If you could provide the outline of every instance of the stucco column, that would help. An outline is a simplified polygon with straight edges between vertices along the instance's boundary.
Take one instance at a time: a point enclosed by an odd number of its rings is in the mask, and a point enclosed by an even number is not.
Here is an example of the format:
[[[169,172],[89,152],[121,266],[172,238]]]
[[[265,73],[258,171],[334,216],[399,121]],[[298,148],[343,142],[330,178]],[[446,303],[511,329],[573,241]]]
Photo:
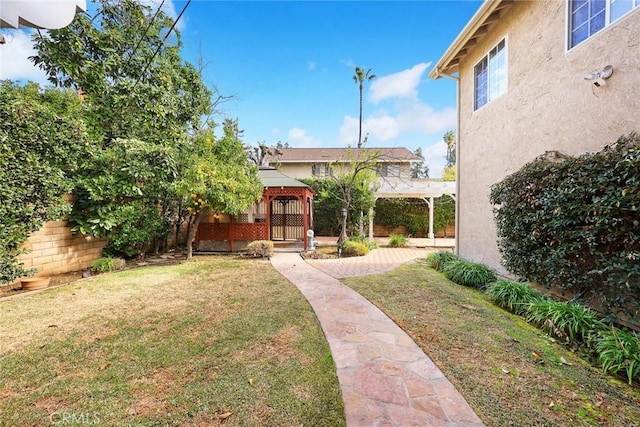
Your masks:
[[[433,225],[434,207],[434,199],[433,197],[429,197],[429,204],[428,202],[429,208],[429,227],[428,238],[432,239],[435,237],[433,229]]]
[[[369,236],[369,240],[373,240],[373,229],[374,221],[373,223],[374,214],[374,210],[372,206],[369,211],[369,230],[368,234]]]

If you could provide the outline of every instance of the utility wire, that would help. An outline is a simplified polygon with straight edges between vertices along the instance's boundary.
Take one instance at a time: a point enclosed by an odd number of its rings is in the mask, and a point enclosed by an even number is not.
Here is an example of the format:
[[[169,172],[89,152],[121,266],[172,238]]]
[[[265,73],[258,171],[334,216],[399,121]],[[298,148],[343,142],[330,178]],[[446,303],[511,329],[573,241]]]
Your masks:
[[[187,2],[178,16],[167,33],[164,37],[151,58],[150,59],[145,66],[142,72],[134,84],[131,91],[133,91],[142,77],[146,72],[151,63],[155,58],[161,48],[168,37],[174,29],[176,25],[187,8],[190,4],[192,0],[188,0]]]
[[[129,62],[133,56],[135,54],[141,43],[146,37],[151,26],[154,22],[160,12],[160,11],[164,4],[165,0],[162,0],[162,1],[157,9],[155,13],[149,22],[142,36],[138,41],[138,42],[127,58],[126,66],[128,67],[129,63]]]

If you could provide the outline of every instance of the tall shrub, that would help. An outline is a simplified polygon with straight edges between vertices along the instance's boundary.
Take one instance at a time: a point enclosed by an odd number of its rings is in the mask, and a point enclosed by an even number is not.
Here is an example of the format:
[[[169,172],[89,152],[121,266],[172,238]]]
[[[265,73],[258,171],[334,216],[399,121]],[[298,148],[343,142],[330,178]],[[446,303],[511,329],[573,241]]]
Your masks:
[[[621,138],[612,146],[608,146],[598,153],[572,157],[551,152],[539,157],[492,187],[490,199],[493,204],[499,245],[505,267],[512,273],[550,288],[560,289],[587,298],[595,297],[611,314],[622,313],[638,318],[640,306],[640,135],[632,134]]]
[[[393,227],[405,226],[410,234],[427,233],[429,229],[429,209],[427,204],[424,200],[418,199],[411,199],[400,198],[396,199],[378,199],[376,203],[375,212],[375,222],[380,225]],[[447,226],[455,224],[455,202],[450,196],[443,196],[438,198],[434,199],[434,218],[433,227],[434,231],[440,230]]]
[[[81,115],[82,107],[73,92],[51,89],[41,90],[36,83],[20,87],[8,81],[0,82],[0,283],[7,283],[29,273],[17,260],[21,252],[20,248],[31,232],[38,230],[45,221],[59,219],[69,206],[63,201],[63,195],[71,190],[73,175],[77,168],[78,160],[84,156],[90,143]]]

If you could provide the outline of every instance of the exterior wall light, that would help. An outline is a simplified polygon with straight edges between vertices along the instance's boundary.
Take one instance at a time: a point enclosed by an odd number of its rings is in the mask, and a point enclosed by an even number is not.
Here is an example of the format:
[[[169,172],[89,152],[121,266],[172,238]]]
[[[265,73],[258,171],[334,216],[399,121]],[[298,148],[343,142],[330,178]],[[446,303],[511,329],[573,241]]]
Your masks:
[[[614,70],[612,65],[606,65],[603,69],[599,70],[595,70],[584,76],[584,80],[592,81],[592,84],[596,87],[600,87],[605,85],[608,78],[610,78]]]

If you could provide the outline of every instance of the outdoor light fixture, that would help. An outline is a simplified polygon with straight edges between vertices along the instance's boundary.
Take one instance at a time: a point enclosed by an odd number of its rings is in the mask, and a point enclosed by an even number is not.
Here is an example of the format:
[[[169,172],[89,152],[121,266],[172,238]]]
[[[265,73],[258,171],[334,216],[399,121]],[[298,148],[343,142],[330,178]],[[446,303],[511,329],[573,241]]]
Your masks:
[[[611,77],[614,71],[613,66],[607,64],[603,69],[599,70],[595,70],[588,74],[584,76],[584,80],[591,81],[594,87],[600,87],[606,84],[605,80]]]
[[[347,217],[347,210],[346,208],[342,208],[341,211],[342,217],[345,218]]]

